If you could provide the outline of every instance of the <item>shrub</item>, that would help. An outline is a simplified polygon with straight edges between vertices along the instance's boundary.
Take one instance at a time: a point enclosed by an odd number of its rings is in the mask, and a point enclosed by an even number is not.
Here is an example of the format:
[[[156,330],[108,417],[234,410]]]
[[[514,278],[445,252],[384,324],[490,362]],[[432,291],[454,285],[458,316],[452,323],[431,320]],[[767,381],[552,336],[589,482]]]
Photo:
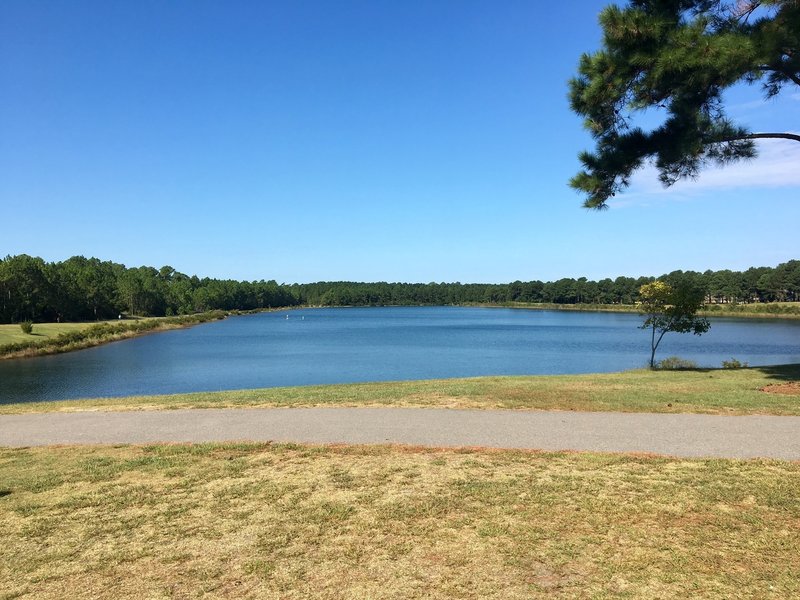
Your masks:
[[[63,332],[53,339],[49,342],[58,347],[63,347],[73,343],[79,342],[86,338],[85,332],[76,330],[70,331]]]
[[[722,360],[722,369],[735,369],[746,368],[749,366],[747,362],[742,362],[732,357],[729,361]]]
[[[28,334],[28,335],[32,334],[33,326],[33,325],[32,321],[24,321],[20,323],[20,327],[23,333]]]
[[[675,356],[670,356],[656,363],[656,368],[660,370],[684,370],[697,369],[698,365],[694,361],[688,360]]]

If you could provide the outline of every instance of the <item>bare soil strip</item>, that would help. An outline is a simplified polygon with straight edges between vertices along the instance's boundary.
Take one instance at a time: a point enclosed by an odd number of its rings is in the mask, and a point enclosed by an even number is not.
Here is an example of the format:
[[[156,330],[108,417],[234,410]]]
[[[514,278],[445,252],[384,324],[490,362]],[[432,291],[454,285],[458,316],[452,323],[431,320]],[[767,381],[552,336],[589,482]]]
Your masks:
[[[769,393],[788,395],[800,396],[800,382],[789,382],[791,383],[779,384],[772,384],[764,387],[761,391]]]

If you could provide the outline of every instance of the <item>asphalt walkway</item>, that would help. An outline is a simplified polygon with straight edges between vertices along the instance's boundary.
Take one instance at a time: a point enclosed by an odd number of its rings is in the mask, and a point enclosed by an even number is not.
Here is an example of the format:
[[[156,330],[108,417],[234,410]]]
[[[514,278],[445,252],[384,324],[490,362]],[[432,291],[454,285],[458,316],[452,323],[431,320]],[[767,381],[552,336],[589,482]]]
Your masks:
[[[800,460],[800,416],[722,416],[683,414],[388,408],[286,408],[282,409],[204,409],[122,412],[95,412],[0,415],[0,446],[16,447],[50,445],[233,441],[263,441],[308,443],[399,444],[441,447],[476,447],[640,453],[651,453],[683,457],[751,458],[760,457]]]

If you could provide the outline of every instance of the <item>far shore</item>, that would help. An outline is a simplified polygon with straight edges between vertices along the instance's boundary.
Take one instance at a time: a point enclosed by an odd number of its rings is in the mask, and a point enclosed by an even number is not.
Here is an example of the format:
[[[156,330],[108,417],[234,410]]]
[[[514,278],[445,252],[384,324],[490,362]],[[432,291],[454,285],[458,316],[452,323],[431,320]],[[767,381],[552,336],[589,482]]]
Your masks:
[[[696,314],[701,316],[710,317],[762,319],[800,319],[800,302],[777,302],[775,303],[747,304],[710,304]],[[492,308],[502,308],[586,312],[638,313],[640,308],[634,304],[567,304],[545,303],[505,302],[503,303],[475,303],[463,304],[463,306],[470,306]]]

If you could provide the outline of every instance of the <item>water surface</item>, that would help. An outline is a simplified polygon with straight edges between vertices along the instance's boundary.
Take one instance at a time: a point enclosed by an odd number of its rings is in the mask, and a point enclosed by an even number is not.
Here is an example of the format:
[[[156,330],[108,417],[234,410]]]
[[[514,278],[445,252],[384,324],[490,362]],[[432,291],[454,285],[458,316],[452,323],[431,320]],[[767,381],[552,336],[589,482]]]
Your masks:
[[[620,371],[644,366],[649,358],[649,333],[637,328],[642,318],[634,314],[449,307],[391,307],[308,309],[234,317],[187,329],[162,332],[66,354],[0,362],[0,403],[92,397],[141,395],[299,385],[497,375],[560,374]],[[800,321],[777,320],[713,319],[711,331],[701,337],[685,334],[666,334],[657,356],[678,355],[704,366],[716,366],[733,357],[755,366],[800,362]]]

